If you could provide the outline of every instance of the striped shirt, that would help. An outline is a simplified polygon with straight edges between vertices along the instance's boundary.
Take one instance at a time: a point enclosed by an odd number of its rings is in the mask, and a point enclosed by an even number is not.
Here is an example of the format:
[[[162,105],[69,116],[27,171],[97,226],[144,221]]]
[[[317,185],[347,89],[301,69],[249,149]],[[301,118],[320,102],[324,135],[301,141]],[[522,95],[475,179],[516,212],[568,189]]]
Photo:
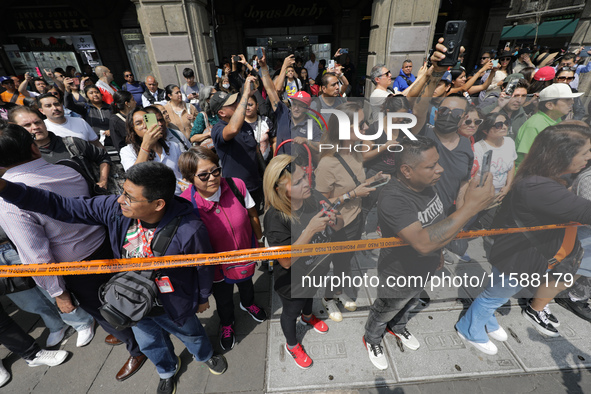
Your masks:
[[[79,261],[89,256],[100,247],[106,235],[104,227],[81,224],[74,224],[57,221],[45,215],[22,210],[0,198],[0,225],[16,246],[22,262],[26,264]],[[12,182],[19,182],[27,185],[54,192],[65,197],[89,196],[87,183],[79,173],[72,169],[63,165],[51,164],[42,159],[37,159],[14,167],[7,170],[3,178]],[[38,285],[46,290],[53,297],[59,296],[65,289],[63,278],[59,276],[42,276],[33,278]]]

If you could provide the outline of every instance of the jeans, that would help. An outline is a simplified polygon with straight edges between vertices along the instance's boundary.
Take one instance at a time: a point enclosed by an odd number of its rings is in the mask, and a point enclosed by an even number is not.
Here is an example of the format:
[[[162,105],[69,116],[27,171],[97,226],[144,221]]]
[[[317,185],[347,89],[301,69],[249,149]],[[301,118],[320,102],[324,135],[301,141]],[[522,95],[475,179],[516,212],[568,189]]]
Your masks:
[[[49,331],[53,333],[61,330],[67,323],[75,327],[84,328],[78,324],[78,314],[69,320],[69,315],[61,315],[49,294],[39,287],[35,287],[31,289],[6,295],[20,309],[27,312],[40,315]],[[0,265],[18,265],[22,264],[19,256],[10,243],[0,245]]]
[[[33,360],[37,354],[41,349],[40,347],[31,336],[26,333],[4,310],[0,304],[0,344],[4,345],[9,350],[15,353],[26,360]]]
[[[235,316],[234,315],[234,307],[233,296],[234,284],[221,281],[213,284],[213,295],[216,301],[217,311],[220,318],[220,322],[222,326],[233,324]],[[245,308],[254,304],[254,286],[251,278],[235,284],[238,288],[240,297],[240,302]]]
[[[313,298],[297,298],[289,299],[279,296],[283,306],[280,321],[282,330],[286,338],[287,344],[291,347],[296,346],[298,342],[296,335],[296,322],[300,314],[308,315],[312,314]]]
[[[486,343],[490,340],[486,332],[491,332],[496,330],[500,327],[494,314],[497,309],[508,301],[510,297],[514,295],[521,290],[521,286],[510,287],[509,274],[502,275],[493,265],[492,270],[493,275],[492,281],[483,292],[478,295],[465,314],[456,324],[456,329],[467,339],[473,342],[480,343]]]
[[[177,358],[174,351],[174,347],[168,334],[172,334],[179,338],[196,360],[201,362],[209,360],[213,354],[213,349],[204,329],[196,315],[190,316],[181,328],[171,320],[166,313],[155,317],[145,317],[132,328],[133,332],[142,352],[155,364],[158,373],[161,379],[167,379],[172,377],[175,373],[177,365]]]
[[[371,307],[365,327],[365,340],[367,344],[379,345],[388,325],[394,333],[402,333],[405,329],[410,316],[410,312],[419,302],[418,296],[422,292],[423,288],[399,288],[390,298],[377,298]]]

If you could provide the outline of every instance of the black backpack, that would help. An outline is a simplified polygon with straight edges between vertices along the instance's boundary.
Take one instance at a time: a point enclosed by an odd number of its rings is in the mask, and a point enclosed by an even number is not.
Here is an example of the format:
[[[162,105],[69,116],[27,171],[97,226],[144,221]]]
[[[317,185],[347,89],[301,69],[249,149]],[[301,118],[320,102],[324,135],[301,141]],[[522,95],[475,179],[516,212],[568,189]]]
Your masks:
[[[115,275],[105,284],[99,288],[99,298],[102,304],[99,310],[101,314],[115,329],[120,330],[133,326],[143,318],[150,315],[156,315],[164,313],[158,300],[159,290],[154,280],[160,275],[158,270],[146,270],[144,271],[136,271],[122,272]],[[152,244],[152,250],[155,257],[162,256],[166,251],[180,224],[181,216],[177,216],[161,230],[155,234]]]

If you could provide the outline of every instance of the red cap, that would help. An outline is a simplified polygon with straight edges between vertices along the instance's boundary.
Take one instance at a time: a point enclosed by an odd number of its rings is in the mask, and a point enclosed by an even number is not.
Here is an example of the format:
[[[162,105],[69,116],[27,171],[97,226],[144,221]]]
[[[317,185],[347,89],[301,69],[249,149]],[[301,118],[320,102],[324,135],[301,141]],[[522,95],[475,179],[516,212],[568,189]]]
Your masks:
[[[294,99],[295,99],[305,104],[309,107],[311,103],[312,99],[311,95],[304,91],[299,91],[289,98]]]
[[[549,66],[546,66],[541,68],[534,74],[533,79],[533,80],[540,81],[549,81],[554,79],[556,73],[553,67]]]

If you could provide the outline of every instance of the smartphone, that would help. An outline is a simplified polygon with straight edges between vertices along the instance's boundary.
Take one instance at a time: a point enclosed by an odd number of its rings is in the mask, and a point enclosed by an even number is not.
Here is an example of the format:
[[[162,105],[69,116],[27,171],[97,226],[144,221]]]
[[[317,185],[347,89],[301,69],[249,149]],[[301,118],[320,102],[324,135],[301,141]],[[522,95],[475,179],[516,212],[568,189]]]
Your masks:
[[[349,52],[348,53],[348,48],[342,48],[340,52],[342,54],[348,54]]]
[[[39,67],[35,67],[37,68],[35,69],[38,76],[38,77],[42,78],[43,76]]]
[[[491,61],[493,62],[492,63],[493,67],[498,67],[499,61],[500,60],[495,59]]]
[[[219,68],[217,70],[217,77],[220,78],[222,77],[222,70],[223,69]]]
[[[263,58],[264,54],[263,56],[263,49],[262,47],[258,47],[256,51],[256,54],[259,60]]]
[[[144,121],[148,130],[152,128],[151,127],[157,124],[157,122],[156,115],[152,113],[148,113],[144,114]]]
[[[334,60],[330,60],[328,64],[328,69],[334,69],[335,67],[335,62]]]
[[[241,59],[240,56],[236,56],[238,55],[234,56],[233,57],[233,61],[236,62],[240,62]]]
[[[74,77],[70,79],[74,80],[73,81],[74,85],[78,85],[76,86],[80,85],[80,79],[78,77]]]
[[[514,78],[508,82],[508,83],[504,91],[506,95],[511,96],[513,96],[512,95],[517,84],[519,80],[520,79]]]
[[[381,187],[381,186],[385,185],[389,182],[390,178],[386,177],[380,177],[373,182],[368,185],[368,187],[373,188]]]
[[[491,161],[492,157],[492,150],[488,150],[488,151],[484,153],[481,165],[480,178],[479,188],[483,186],[486,173],[490,172]]]
[[[446,57],[438,63],[441,66],[453,66],[457,63],[461,45],[467,23],[465,20],[456,20],[454,21],[449,21],[446,23],[443,37],[444,39],[443,45],[447,47]]]
[[[256,60],[253,60],[252,64],[253,68],[257,69],[258,68],[258,64]]]

